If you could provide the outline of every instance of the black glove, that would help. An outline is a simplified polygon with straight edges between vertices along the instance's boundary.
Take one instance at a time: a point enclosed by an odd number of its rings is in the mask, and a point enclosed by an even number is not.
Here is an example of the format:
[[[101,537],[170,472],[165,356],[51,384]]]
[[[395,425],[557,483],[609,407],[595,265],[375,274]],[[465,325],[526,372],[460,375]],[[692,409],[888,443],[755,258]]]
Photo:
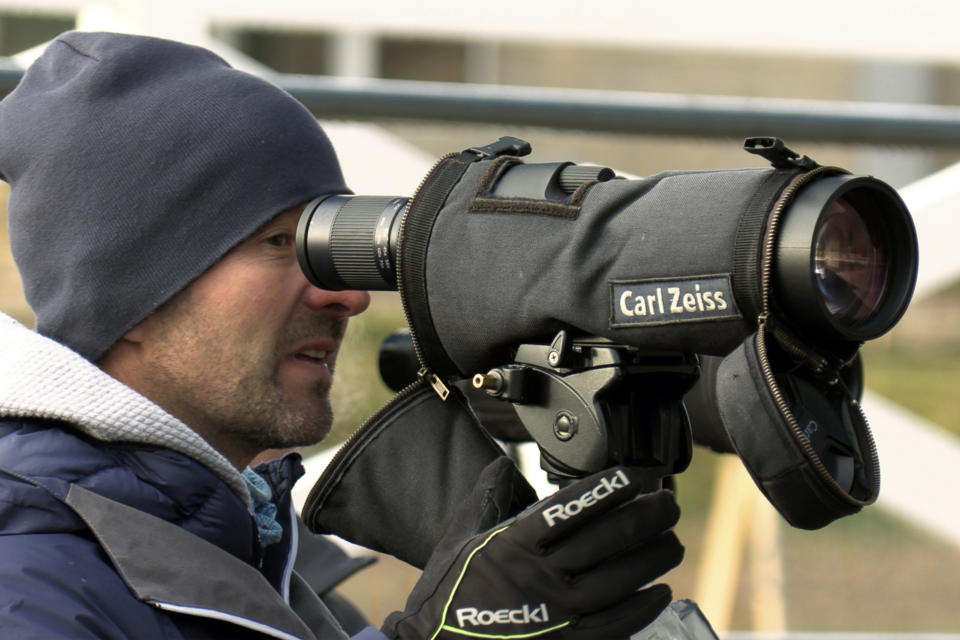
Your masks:
[[[382,631],[395,640],[427,640],[471,637],[508,639],[541,637],[588,640],[626,638],[653,621],[672,599],[669,586],[662,584],[637,590],[680,563],[684,550],[670,529],[680,515],[670,491],[641,495],[641,470],[619,466],[578,481],[483,534],[441,540],[407,602],[407,610],[389,615]]]

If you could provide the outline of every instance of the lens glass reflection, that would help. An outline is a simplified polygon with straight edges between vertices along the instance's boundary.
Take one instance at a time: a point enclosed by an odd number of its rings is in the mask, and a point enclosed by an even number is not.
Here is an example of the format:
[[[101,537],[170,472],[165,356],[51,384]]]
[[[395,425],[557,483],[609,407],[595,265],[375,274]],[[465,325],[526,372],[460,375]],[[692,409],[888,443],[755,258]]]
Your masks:
[[[881,234],[871,227],[855,207],[841,197],[831,204],[822,219],[815,241],[814,268],[818,286],[828,311],[835,320],[851,325],[858,325],[868,320],[880,308],[887,284],[889,264],[888,248]]]

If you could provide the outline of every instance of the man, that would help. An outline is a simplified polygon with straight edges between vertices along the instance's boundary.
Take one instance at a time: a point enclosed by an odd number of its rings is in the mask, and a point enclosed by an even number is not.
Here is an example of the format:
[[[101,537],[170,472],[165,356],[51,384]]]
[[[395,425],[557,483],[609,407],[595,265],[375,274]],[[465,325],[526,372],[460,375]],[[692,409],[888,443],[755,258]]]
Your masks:
[[[269,83],[234,70],[209,51],[169,41],[116,34],[70,32],[56,39],[0,106],[0,173],[11,186],[9,210],[12,249],[38,326],[35,333],[4,317],[0,327],[0,636],[14,638],[346,638],[340,623],[293,569],[298,534],[289,491],[301,471],[296,455],[251,470],[246,467],[260,450],[315,444],[332,424],[327,390],[347,320],[370,304],[366,292],[329,292],[312,287],[298,269],[293,243],[299,212],[315,196],[347,192],[333,149],[314,119],[300,104]],[[503,637],[625,637],[651,620],[670,600],[666,586],[638,589],[680,561],[681,548],[669,530],[678,516],[669,494],[636,497],[639,483],[629,468],[582,481],[493,530],[442,540],[403,612],[355,637],[408,639],[497,633]]]

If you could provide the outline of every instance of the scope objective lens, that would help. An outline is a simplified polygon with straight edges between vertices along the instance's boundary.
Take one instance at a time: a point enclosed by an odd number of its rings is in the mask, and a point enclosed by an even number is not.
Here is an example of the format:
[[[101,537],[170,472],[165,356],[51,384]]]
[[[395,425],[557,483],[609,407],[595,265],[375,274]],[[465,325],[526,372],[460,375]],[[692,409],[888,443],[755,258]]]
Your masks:
[[[827,310],[837,321],[855,326],[863,323],[881,308],[889,279],[890,281],[887,239],[883,237],[882,229],[872,227],[859,211],[842,197],[830,204],[822,219],[814,243],[814,270],[818,287]]]
[[[918,253],[915,229],[906,207],[894,190],[884,183],[869,177],[846,175],[833,175],[813,181],[802,189],[787,207],[782,218],[775,248],[773,297],[781,318],[798,329],[813,343],[860,342],[876,338],[894,326],[907,308],[915,285]]]

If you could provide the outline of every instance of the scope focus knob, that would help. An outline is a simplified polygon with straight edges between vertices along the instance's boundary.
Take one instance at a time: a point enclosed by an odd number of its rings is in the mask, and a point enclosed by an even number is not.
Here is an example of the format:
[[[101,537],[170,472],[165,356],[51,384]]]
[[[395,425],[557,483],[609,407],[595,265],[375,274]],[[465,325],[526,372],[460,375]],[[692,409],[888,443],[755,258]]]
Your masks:
[[[566,166],[562,169],[558,178],[559,184],[562,190],[568,194],[576,191],[579,187],[588,182],[596,180],[599,181],[606,181],[616,176],[614,172],[611,168],[594,165],[586,165],[572,164]]]

